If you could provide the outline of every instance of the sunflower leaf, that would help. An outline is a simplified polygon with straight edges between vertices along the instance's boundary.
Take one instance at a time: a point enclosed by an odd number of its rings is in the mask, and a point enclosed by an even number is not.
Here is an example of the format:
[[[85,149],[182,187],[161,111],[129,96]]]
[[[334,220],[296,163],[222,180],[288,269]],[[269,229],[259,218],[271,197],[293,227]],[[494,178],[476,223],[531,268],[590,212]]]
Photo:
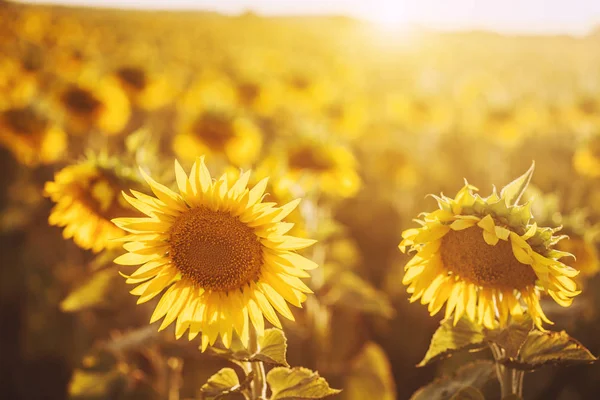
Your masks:
[[[241,386],[236,372],[231,368],[223,368],[210,377],[207,382],[202,386],[200,390],[202,394],[200,398],[207,400],[215,400],[224,398],[226,395],[240,391],[242,387]]]
[[[264,336],[259,339],[259,351],[249,358],[251,361],[256,360],[271,364],[289,367],[286,358],[287,344],[287,340],[283,331],[275,328],[265,330]]]
[[[319,399],[339,393],[340,390],[330,388],[328,383],[324,378],[320,377],[318,373],[302,367],[289,368],[285,367],[275,367],[267,375],[267,382],[271,388],[272,394],[270,400],[294,400]]]
[[[335,281],[329,282],[330,287],[322,297],[322,303],[329,305],[335,305],[341,307],[353,308],[364,313],[379,315],[388,318],[393,318],[395,312],[393,307],[386,294],[374,288],[371,284],[352,272],[343,272],[345,273],[335,275]]]
[[[530,168],[522,175],[511,182],[501,189],[500,196],[504,199],[507,206],[513,206],[517,205],[528,186],[531,180],[534,170],[535,166],[535,162],[532,162]]]
[[[534,370],[547,365],[559,365],[563,366],[592,363],[598,360],[589,350],[576,340],[569,336],[565,331],[557,332],[548,331],[544,332],[536,331],[531,331],[522,345],[516,358],[512,357],[507,358],[503,363],[513,368],[524,370]]]
[[[276,328],[273,328],[264,330],[264,335],[259,340],[259,350],[254,354],[250,353],[244,346],[237,336],[234,337],[229,348],[213,346],[209,347],[210,352],[216,355],[227,359],[235,363],[243,362],[258,361],[264,362],[276,366],[289,366],[286,360],[287,344],[287,340],[283,331]]]
[[[528,337],[529,334],[533,328],[533,322],[527,313],[522,317],[513,317],[510,324],[506,328],[494,330],[486,331],[486,340],[495,343],[505,350],[508,357],[516,357],[521,347]]]
[[[85,282],[80,286],[74,289],[60,304],[61,310],[65,312],[73,312],[99,305],[106,301],[107,294],[111,289],[111,284],[116,275],[115,271],[109,269],[105,269],[95,273]]]
[[[481,327],[466,318],[461,318],[454,327],[452,319],[448,319],[441,321],[440,326],[433,335],[429,348],[424,358],[417,366],[422,367],[434,361],[448,357],[457,351],[466,350],[479,350],[486,347],[485,339],[485,335]]]
[[[359,400],[371,398],[377,392],[377,398],[383,400],[394,400],[396,397],[396,390],[390,364],[384,352],[380,346],[373,342],[370,342],[365,345],[360,353],[352,362],[351,368],[345,384],[345,400]]]
[[[496,377],[496,372],[495,365],[492,361],[482,360],[461,366],[454,374],[435,379],[434,381],[418,390],[412,395],[411,400],[446,400],[451,399],[470,400],[481,399],[484,397],[473,397],[473,395],[477,396],[478,392]],[[473,388],[477,390],[475,393],[473,390],[465,390],[468,388]]]

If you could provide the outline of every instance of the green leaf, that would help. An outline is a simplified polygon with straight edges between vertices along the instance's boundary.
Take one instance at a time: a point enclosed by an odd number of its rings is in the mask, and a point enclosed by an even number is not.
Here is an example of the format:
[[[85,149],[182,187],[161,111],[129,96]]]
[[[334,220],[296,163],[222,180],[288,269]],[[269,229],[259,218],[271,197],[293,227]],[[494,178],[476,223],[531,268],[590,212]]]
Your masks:
[[[417,366],[425,366],[433,361],[448,357],[457,351],[466,350],[478,350],[486,347],[484,331],[478,325],[466,318],[461,318],[455,327],[451,318],[441,321],[440,326],[433,335],[431,341],[429,348],[424,358]]]
[[[531,331],[521,347],[516,359],[512,358],[507,359],[504,363],[514,368],[524,370],[534,370],[546,365],[560,365],[562,366],[591,363],[598,360],[593,354],[579,342],[568,335],[565,331],[557,332],[548,331],[544,332],[536,331]]]
[[[391,318],[395,315],[395,311],[387,295],[381,291],[377,290],[368,282],[352,272],[346,271],[339,274],[335,275],[335,281],[329,281],[330,288],[322,297],[323,304],[356,309],[361,312],[378,315],[382,316],[386,318]]]
[[[271,388],[272,394],[270,400],[291,400],[320,399],[340,392],[340,390],[330,388],[328,383],[324,378],[320,377],[318,373],[302,367],[289,368],[285,367],[275,367],[267,375],[267,382]]]
[[[229,394],[239,391],[241,387],[237,374],[232,368],[223,368],[209,378],[207,382],[201,388],[202,398],[208,400],[214,400],[222,398]]]
[[[439,378],[415,392],[410,400],[449,400],[466,388],[481,389],[489,382],[496,378],[496,373],[495,364],[491,361],[483,360],[468,364],[458,369],[454,374]],[[460,399],[468,399],[464,397]]]
[[[396,400],[396,390],[390,364],[386,355],[380,346],[372,342],[368,342],[363,348],[359,355],[354,360],[345,384],[344,398],[348,400],[360,400],[372,398],[373,394],[376,393],[379,400]]]
[[[278,366],[289,366],[286,360],[287,340],[283,331],[276,328],[266,329],[263,337],[259,338],[259,349],[257,353],[252,354],[247,350],[236,335],[235,335],[229,348],[213,346],[209,348],[209,351],[216,355],[226,358],[234,362],[240,362],[259,361]]]
[[[473,387],[465,387],[459,391],[451,397],[451,400],[485,400],[485,398],[481,392],[481,391]]]
[[[507,206],[513,205],[517,205],[522,196],[527,188],[531,180],[534,170],[535,166],[535,162],[533,161],[529,169],[522,175],[511,182],[501,189],[500,195],[505,201]]]
[[[508,357],[516,357],[521,347],[527,338],[533,327],[533,322],[527,313],[522,317],[513,317],[510,324],[505,328],[496,330],[486,331],[486,340],[495,343],[505,350]]]
[[[250,357],[250,361],[258,360],[266,363],[283,366],[289,366],[286,359],[287,344],[287,340],[283,331],[279,329],[274,328],[265,330],[264,336],[259,341],[259,351]]]
[[[61,310],[65,312],[73,312],[99,305],[103,303],[106,299],[107,294],[111,288],[111,284],[116,275],[114,271],[109,269],[105,269],[95,273],[85,282],[70,293],[60,304]]]

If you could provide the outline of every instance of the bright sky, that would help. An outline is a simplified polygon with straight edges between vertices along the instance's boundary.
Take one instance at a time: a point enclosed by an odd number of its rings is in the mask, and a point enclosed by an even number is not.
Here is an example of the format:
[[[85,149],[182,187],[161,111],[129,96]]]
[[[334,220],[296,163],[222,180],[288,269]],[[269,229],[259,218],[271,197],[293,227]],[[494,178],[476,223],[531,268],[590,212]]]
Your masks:
[[[267,15],[322,14],[350,15],[392,26],[408,26],[415,25],[427,28],[447,30],[484,29],[507,33],[538,33],[547,34],[566,33],[579,35],[587,33],[593,27],[600,24],[600,0],[136,0],[23,0],[30,3],[57,3],[75,5],[88,5],[104,7],[169,9],[190,9],[211,10],[231,14],[236,14],[248,10]]]

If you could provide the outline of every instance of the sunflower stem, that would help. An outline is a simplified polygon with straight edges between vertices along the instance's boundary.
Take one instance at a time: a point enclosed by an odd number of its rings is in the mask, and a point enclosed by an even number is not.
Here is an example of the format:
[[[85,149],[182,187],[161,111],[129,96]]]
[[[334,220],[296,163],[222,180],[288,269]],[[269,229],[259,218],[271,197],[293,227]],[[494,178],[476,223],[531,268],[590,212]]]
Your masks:
[[[262,361],[251,361],[250,364],[253,375],[251,386],[251,400],[266,400],[266,392],[267,388],[265,370],[264,365]],[[251,324],[249,331],[249,350],[251,354],[256,354],[259,350],[258,336],[254,327]]]
[[[508,367],[502,364],[501,361],[504,357],[504,350],[494,343],[489,343],[495,361],[497,377],[500,384],[501,392],[501,398],[504,398],[512,394],[515,394],[522,398],[523,377],[524,375],[523,371],[519,371]]]

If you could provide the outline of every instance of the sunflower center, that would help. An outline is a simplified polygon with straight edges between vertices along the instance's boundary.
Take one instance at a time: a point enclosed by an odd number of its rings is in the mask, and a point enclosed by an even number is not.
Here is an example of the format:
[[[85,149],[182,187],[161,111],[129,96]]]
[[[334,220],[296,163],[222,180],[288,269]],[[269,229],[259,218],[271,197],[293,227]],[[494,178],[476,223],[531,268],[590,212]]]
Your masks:
[[[510,242],[501,240],[494,246],[489,245],[484,241],[482,230],[475,226],[463,230],[457,231],[450,230],[443,238],[440,250],[443,263],[446,269],[479,286],[508,290],[517,289],[523,289],[534,284],[537,276],[531,267],[518,261],[514,256]]]
[[[234,133],[232,127],[230,119],[226,116],[215,114],[204,114],[195,124],[193,130],[211,149],[223,150],[227,141],[234,137]]]
[[[170,233],[170,255],[173,263],[183,276],[189,279],[197,285],[207,290],[226,291],[238,289],[249,282],[258,278],[262,264],[262,246],[252,229],[227,212],[210,210],[204,207],[197,207],[189,210],[176,219],[172,226]]]
[[[100,108],[102,104],[100,101],[89,92],[83,89],[76,87],[72,87],[64,93],[62,97],[63,103],[73,112],[80,115],[90,115],[96,113]]]
[[[33,112],[33,110],[26,108],[18,108],[16,109],[10,109],[3,112],[3,116],[8,127],[15,133],[25,136],[32,136],[44,131],[46,129],[47,123],[40,116]]]
[[[123,67],[117,71],[117,75],[121,80],[124,83],[132,88],[137,91],[141,91],[146,87],[147,83],[147,78],[143,70],[133,67]]]
[[[260,89],[259,86],[253,83],[241,83],[238,87],[238,92],[240,96],[245,104],[249,104],[253,102],[257,98],[260,93]]]
[[[334,168],[335,164],[324,152],[319,152],[308,147],[304,147],[292,152],[289,157],[289,164],[292,169],[308,169],[317,172],[323,172],[328,170]]]

